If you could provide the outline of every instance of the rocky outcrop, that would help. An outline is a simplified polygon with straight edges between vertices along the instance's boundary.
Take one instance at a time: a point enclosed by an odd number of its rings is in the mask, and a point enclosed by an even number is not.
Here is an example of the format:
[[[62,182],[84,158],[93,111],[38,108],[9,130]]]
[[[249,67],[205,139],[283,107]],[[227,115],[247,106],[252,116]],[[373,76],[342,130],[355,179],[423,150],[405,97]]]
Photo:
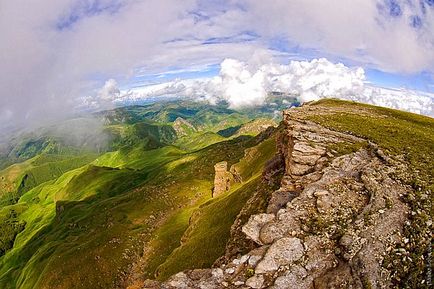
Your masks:
[[[222,161],[214,165],[215,172],[214,185],[212,196],[215,197],[229,190],[230,188],[231,182],[233,178],[231,173],[227,171],[227,165],[228,165],[226,161]]]
[[[289,110],[284,113],[283,128],[278,141],[278,149],[284,164],[284,174],[279,189],[273,192],[266,212],[250,216],[241,231],[256,244],[256,248],[243,255],[229,256],[223,264],[219,263],[216,268],[195,270],[178,273],[162,284],[153,284],[154,288],[348,288],[391,288],[391,271],[383,262],[397,243],[404,242],[402,232],[408,217],[409,209],[402,199],[411,189],[393,178],[395,167],[388,161],[388,157],[375,145],[355,136],[330,130],[306,120],[304,116],[309,112],[309,107]],[[216,172],[217,193],[227,189],[227,163],[219,163]],[[341,154],[334,149],[338,146],[354,148],[352,152]]]
[[[191,133],[196,132],[197,132],[197,129],[189,122],[183,118],[181,117],[177,117],[175,121],[173,123],[173,127],[176,132],[177,136],[180,137],[186,136]]]
[[[259,118],[246,123],[241,126],[232,137],[236,137],[244,135],[257,135],[262,132],[271,127],[276,127],[277,125],[275,121],[274,120]]]

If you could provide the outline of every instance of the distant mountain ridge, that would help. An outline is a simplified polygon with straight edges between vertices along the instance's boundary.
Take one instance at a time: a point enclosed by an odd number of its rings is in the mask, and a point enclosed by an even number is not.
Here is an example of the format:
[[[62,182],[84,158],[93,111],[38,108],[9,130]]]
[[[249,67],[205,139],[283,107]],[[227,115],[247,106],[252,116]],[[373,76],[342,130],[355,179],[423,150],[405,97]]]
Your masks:
[[[280,185],[273,191],[262,191],[259,186],[253,189],[254,193],[240,212],[231,228],[231,236],[226,246],[225,255],[216,261],[212,269],[187,270],[173,275],[164,283],[148,280],[144,281],[141,288],[361,288],[429,288],[430,263],[426,261],[430,252],[432,222],[429,217],[431,212],[434,140],[434,120],[426,117],[370,106],[335,100],[325,100],[284,112],[284,118],[276,137],[278,151],[275,157],[266,164],[261,179],[262,183],[272,182]],[[254,214],[251,210],[261,208],[260,213]],[[222,173],[216,169],[216,175]]]
[[[13,164],[0,171],[0,288],[175,288],[302,288],[335,286],[361,288],[422,287],[426,285],[427,267],[423,260],[427,258],[430,230],[429,217],[432,195],[434,123],[431,118],[393,110],[337,100],[324,100],[285,111],[279,125],[274,109],[234,111],[225,107],[182,101],[119,108],[95,114],[90,120],[98,125],[98,135],[84,134],[98,141],[103,134],[104,146],[91,146],[102,142],[65,141],[59,134],[46,136],[44,129],[35,135],[50,142],[39,147],[30,145],[36,138],[25,136],[10,150],[26,152],[22,158],[10,160]],[[217,172],[215,164],[225,163],[225,171]],[[218,194],[212,194],[218,186]]]

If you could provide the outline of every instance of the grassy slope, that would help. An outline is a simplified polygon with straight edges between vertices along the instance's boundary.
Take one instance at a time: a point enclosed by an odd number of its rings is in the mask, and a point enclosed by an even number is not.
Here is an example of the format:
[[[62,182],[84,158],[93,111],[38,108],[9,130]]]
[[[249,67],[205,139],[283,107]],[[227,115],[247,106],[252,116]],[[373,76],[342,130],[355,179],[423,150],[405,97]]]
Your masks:
[[[104,115],[111,124],[133,124],[145,121],[153,121],[162,124],[172,123],[179,117],[183,118],[200,130],[217,132],[218,130],[243,123],[253,119],[244,113],[239,113],[233,110],[228,109],[222,106],[210,106],[202,103],[187,101],[178,101],[161,102],[140,106],[132,106],[119,108],[114,110],[100,113],[100,115]]]
[[[404,172],[397,172],[397,178],[413,187],[414,192],[405,196],[405,200],[415,214],[410,214],[410,225],[404,228],[405,237],[410,240],[406,247],[410,252],[410,257],[403,260],[401,256],[391,254],[385,261],[394,269],[393,284],[398,288],[425,288],[421,281],[425,279],[428,273],[428,267],[425,260],[429,257],[431,242],[431,225],[428,225],[432,215],[432,208],[434,185],[434,119],[428,117],[401,111],[337,100],[328,99],[317,102],[310,105],[325,108],[322,113],[311,115],[309,119],[336,130],[349,132],[375,142],[390,155],[402,161],[408,166]],[[340,113],[327,113],[327,107],[339,108]],[[398,243],[398,247],[404,245]]]
[[[23,178],[25,170],[31,167],[30,161],[24,162],[12,165],[1,171],[0,172],[0,207],[12,204],[16,202],[19,197],[18,189]]]
[[[209,145],[225,140],[225,138],[213,132],[196,132],[184,137],[178,139],[175,143],[175,145],[186,150],[190,150],[192,151],[199,150]]]
[[[97,158],[93,163],[98,166],[103,166],[117,168],[127,168],[139,170],[150,170],[157,166],[174,160],[180,157],[185,152],[173,146],[167,146],[153,150],[149,150],[141,146],[139,146],[130,150],[119,150],[107,153]]]
[[[21,163],[15,164],[1,171],[0,172],[0,207],[1,207],[15,203],[22,194],[43,183],[57,178],[68,171],[82,166],[95,159],[96,155],[94,154],[84,154],[79,156],[71,155],[40,154],[40,155]]]
[[[146,260],[150,277],[154,272],[178,246],[194,211],[211,199],[215,163],[225,160],[234,165],[242,157],[246,148],[257,144],[251,137],[241,137],[228,141],[214,133],[227,126],[239,125],[251,118],[221,108],[206,110],[183,109],[172,107],[169,112],[157,110],[154,115],[137,106],[136,113],[141,115],[120,122],[112,121],[107,129],[119,137],[112,140],[119,150],[101,155],[88,165],[77,168],[80,164],[79,160],[60,155],[45,155],[29,160],[25,169],[31,171],[31,178],[18,203],[0,208],[0,218],[8,215],[12,210],[16,212],[18,221],[26,223],[25,229],[17,236],[13,249],[0,259],[0,287],[11,288],[109,288],[122,284],[125,275],[131,268],[131,263],[143,254],[143,242],[150,240],[154,249],[162,254]],[[168,125],[153,123],[146,120],[150,115],[153,120],[170,120],[176,117],[188,118],[203,130],[175,144],[186,150],[171,146],[161,146],[174,140],[173,130]],[[249,195],[249,191],[238,194],[232,194],[224,201],[206,204],[206,208],[222,209],[228,200],[238,202],[225,222],[221,222],[217,231],[229,233],[230,224]],[[212,263],[224,249],[225,238],[216,238],[216,250],[213,254],[197,259],[196,265],[201,266],[199,262]],[[90,157],[83,156],[83,163],[94,160]],[[15,176],[23,176],[24,167]],[[115,117],[124,118],[124,113]],[[154,143],[157,148],[150,151]],[[154,233],[158,228],[166,228]]]
[[[163,280],[178,272],[188,269],[199,268],[209,268],[218,258],[224,254],[225,246],[230,236],[230,229],[241,209],[254,192],[257,185],[260,180],[260,176],[230,192],[215,199],[210,200],[195,210],[191,220],[185,219],[187,227],[183,235],[181,246],[178,240],[177,247],[157,269],[156,274],[158,279]],[[163,236],[156,236],[164,240],[169,237],[167,231],[159,231]],[[171,228],[163,228],[166,230],[171,230]]]
[[[241,135],[250,135],[255,136],[266,128],[270,126],[278,127],[277,126],[278,124],[273,119],[265,118],[257,118],[242,124],[224,129],[217,132],[218,135],[226,137],[237,137]]]
[[[234,163],[243,156],[245,147],[253,144],[250,138],[241,138],[227,142],[219,143],[197,152],[186,155],[171,146],[151,151],[131,151],[121,158],[113,157],[112,153],[99,157],[94,163],[121,168],[117,169],[92,166],[86,166],[67,173],[57,180],[44,183],[23,195],[17,205],[23,207],[18,217],[27,223],[25,230],[18,235],[15,246],[7,255],[0,259],[0,284],[12,288],[69,288],[73,282],[75,288],[109,288],[122,281],[122,272],[128,271],[129,265],[136,256],[141,253],[141,242],[150,237],[147,233],[156,229],[155,223],[151,222],[151,215],[162,221],[170,220],[166,226],[179,231],[178,235],[170,236],[171,245],[165,246],[167,256],[178,245],[194,207],[210,198],[212,185],[214,163],[224,160]],[[180,222],[175,226],[171,226],[171,217],[181,213]]]
[[[45,183],[29,191],[22,197],[17,205],[27,207],[18,217],[26,223],[25,230],[18,235],[13,248],[1,261],[0,274],[2,275],[0,283],[5,284],[9,287],[31,288],[32,284],[36,284],[44,267],[53,261],[55,251],[62,252],[61,255],[70,253],[67,248],[76,248],[82,246],[86,247],[87,239],[92,238],[89,231],[90,227],[96,227],[108,219],[102,216],[107,212],[101,207],[105,200],[138,184],[145,177],[140,173],[129,170],[122,170],[89,166],[81,168],[67,173],[57,180]],[[105,241],[104,232],[100,231],[92,237]],[[62,266],[66,269],[74,271],[71,266]],[[79,257],[76,252],[73,257]],[[57,203],[57,218],[56,215],[56,201]]]
[[[177,272],[191,268],[201,268],[208,267],[219,257],[224,253],[225,245],[229,238],[230,229],[236,217],[247,201],[253,194],[257,185],[260,181],[261,174],[266,161],[272,158],[276,151],[276,144],[273,136],[254,147],[257,157],[253,158],[245,157],[235,164],[245,181],[241,184],[237,184],[227,193],[210,200],[200,205],[194,212],[187,230],[184,234],[181,245],[177,248],[172,253],[163,264],[158,267],[158,278],[164,279]],[[167,231],[171,228],[165,228],[161,231],[163,241],[168,234]],[[179,222],[179,217],[174,220]],[[157,241],[159,237],[157,233]]]
[[[168,165],[170,174],[178,177],[182,175],[184,176],[176,181],[176,185],[185,193],[192,191],[194,197],[189,200],[187,198],[188,206],[179,208],[173,211],[168,217],[166,222],[155,232],[155,236],[151,242],[152,251],[147,259],[151,260],[143,267],[147,277],[153,277],[155,271],[178,246],[185,231],[189,226],[189,220],[193,213],[203,204],[211,200],[211,193],[213,185],[214,169],[214,164],[225,159],[229,164],[233,164],[243,157],[244,153],[244,149],[255,144],[254,140],[248,137],[243,137],[234,140],[218,143],[186,156],[187,161],[180,160]],[[204,255],[198,258],[205,262],[210,263],[214,262],[218,255],[206,256]],[[229,230],[225,223],[221,223],[223,230]],[[183,263],[181,258],[175,266],[179,266],[179,262]],[[196,266],[201,266],[197,262]]]
[[[413,178],[414,185],[421,185],[425,186],[432,185],[431,181],[434,174],[434,135],[434,119],[424,116],[401,111],[361,104],[331,99],[326,99],[313,104],[313,105],[327,107],[338,107],[342,109],[342,113],[327,114],[319,114],[315,116],[311,116],[310,119],[323,125],[337,130],[348,131],[365,138],[371,140],[389,152],[390,154],[403,156],[410,166],[409,168],[413,171],[414,180]]]

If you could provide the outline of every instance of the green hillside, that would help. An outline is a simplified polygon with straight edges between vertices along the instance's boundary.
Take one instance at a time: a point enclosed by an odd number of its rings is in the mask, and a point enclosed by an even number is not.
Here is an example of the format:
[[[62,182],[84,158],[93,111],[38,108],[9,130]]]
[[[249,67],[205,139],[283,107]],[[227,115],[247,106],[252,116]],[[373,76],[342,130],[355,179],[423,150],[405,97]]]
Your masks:
[[[224,108],[186,102],[121,108],[96,114],[104,125],[98,128],[104,139],[99,150],[82,141],[68,142],[61,133],[40,133],[42,139],[49,139],[51,143],[38,146],[27,145],[31,150],[15,146],[14,151],[31,151],[19,162],[1,171],[1,186],[0,229],[2,233],[0,263],[0,288],[109,288],[126,285],[128,275],[141,270],[146,276],[153,277],[157,272],[161,278],[174,271],[212,264],[223,252],[232,222],[252,193],[248,188],[255,184],[265,162],[275,152],[273,139],[254,138],[263,128],[246,124],[251,122],[252,116]],[[216,228],[216,238],[211,243],[215,249],[212,254],[198,258],[192,258],[188,264],[181,261],[187,253],[191,256],[200,239],[201,231],[206,230],[207,219],[197,219],[195,228],[190,227],[190,218],[198,212],[206,212],[212,218],[230,202],[238,203]],[[222,160],[250,168],[249,178],[222,197],[212,200],[211,194],[214,175],[214,164]],[[233,126],[246,127],[241,133],[227,137],[216,134],[220,130]],[[253,146],[263,153],[263,158],[244,160],[245,149]],[[189,127],[179,134],[179,118],[184,119],[181,124]],[[181,239],[192,234],[180,248]],[[152,251],[144,252],[145,242]],[[46,149],[57,145],[58,150]]]
[[[102,151],[89,147],[89,142],[58,142],[63,149],[55,151],[35,146],[27,160],[6,167],[0,173],[0,288],[124,288],[136,279],[155,278],[162,280],[184,269],[209,267],[224,253],[234,219],[255,194],[256,206],[250,206],[251,214],[265,209],[269,195],[280,181],[263,182],[264,167],[276,152],[276,139],[279,129],[271,114],[260,112],[254,116],[252,111],[236,112],[223,107],[214,107],[186,102],[120,108],[95,114],[104,124],[100,131],[105,135]],[[334,100],[325,100],[309,105],[318,107],[321,113],[309,115],[308,119],[333,129],[348,132],[376,142],[389,154],[403,157],[413,170],[406,175],[408,183],[422,192],[432,190],[433,121],[429,118],[381,108]],[[225,160],[239,175],[228,191],[212,199],[214,180],[214,164]],[[412,218],[416,227],[405,232],[413,240],[424,240],[425,230],[415,224],[426,222],[427,214],[417,214]],[[412,209],[427,212],[428,202],[417,196],[410,202]],[[342,109],[342,113],[329,114],[326,109],[331,106]],[[415,267],[407,274],[416,278],[422,269]],[[337,152],[355,149],[336,145]],[[414,251],[414,258],[420,258],[424,251]],[[49,139],[58,140],[63,138],[52,134]]]

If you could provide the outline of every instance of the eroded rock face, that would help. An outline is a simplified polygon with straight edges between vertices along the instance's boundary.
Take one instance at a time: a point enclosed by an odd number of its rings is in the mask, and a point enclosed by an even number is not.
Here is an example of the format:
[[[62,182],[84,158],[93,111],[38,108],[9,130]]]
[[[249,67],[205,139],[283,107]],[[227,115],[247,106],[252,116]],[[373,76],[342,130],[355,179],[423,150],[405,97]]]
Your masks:
[[[291,237],[284,237],[279,239],[271,245],[264,257],[260,262],[255,269],[255,273],[263,273],[272,272],[278,270],[282,266],[288,266],[293,264],[303,256],[304,252],[304,248],[302,243],[300,239]]]
[[[213,197],[217,196],[229,190],[232,179],[232,176],[230,172],[228,172],[227,167],[227,162],[223,161],[218,163],[214,165],[215,171],[215,175],[213,193]]]
[[[251,239],[257,243],[261,245],[263,244],[260,239],[260,232],[263,227],[268,223],[274,220],[276,215],[272,214],[260,214],[251,216],[246,225],[243,226],[242,231]]]
[[[217,268],[202,270],[199,275],[195,269],[175,275],[159,288],[317,288],[392,288],[389,270],[382,265],[389,248],[402,241],[401,235],[409,210],[406,204],[400,200],[410,189],[392,178],[395,168],[387,161],[387,157],[374,145],[370,145],[348,154],[340,155],[330,149],[331,145],[340,143],[353,144],[366,141],[351,135],[332,131],[313,123],[304,120],[305,109],[296,109],[285,112],[283,123],[285,127],[278,141],[278,148],[285,164],[284,175],[279,189],[273,194],[266,213],[254,215],[243,225],[242,232],[250,239],[256,243],[258,247],[242,256],[234,256]],[[218,180],[224,189],[223,174]]]
[[[193,125],[186,120],[181,117],[178,117],[173,123],[173,127],[176,133],[179,137],[182,137],[188,135],[189,132],[196,132],[197,130]]]

